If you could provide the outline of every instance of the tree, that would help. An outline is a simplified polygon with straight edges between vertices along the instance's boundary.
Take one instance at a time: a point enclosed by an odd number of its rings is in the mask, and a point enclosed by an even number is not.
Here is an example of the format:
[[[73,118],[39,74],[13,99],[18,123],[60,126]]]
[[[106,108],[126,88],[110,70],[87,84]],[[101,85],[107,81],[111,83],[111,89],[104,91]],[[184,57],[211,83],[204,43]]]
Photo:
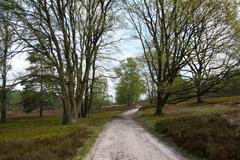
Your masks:
[[[218,87],[221,82],[227,79],[231,76],[230,71],[236,67],[237,63],[234,59],[238,50],[238,46],[234,43],[236,43],[235,32],[231,31],[232,26],[227,23],[229,23],[226,18],[219,15],[224,13],[224,10],[219,6],[216,8],[206,6],[201,12],[196,13],[203,20],[199,22],[197,29],[197,34],[193,38],[193,42],[197,47],[194,48],[192,54],[189,59],[186,71],[188,76],[186,77],[193,82],[198,103],[202,103],[202,96],[214,90]]]
[[[108,93],[108,82],[106,78],[98,78],[98,80],[97,78],[93,87],[92,100],[92,105],[96,107],[97,108],[102,109],[102,107],[107,105],[111,104],[110,97],[110,95]]]
[[[156,101],[156,86],[151,77],[151,74],[149,72],[146,60],[145,60],[144,56],[139,56],[141,57],[137,57],[136,59],[138,63],[141,76],[143,80],[144,84],[144,93],[146,94],[150,104],[154,104]]]
[[[212,96],[235,96],[240,94],[240,75],[239,77],[240,72],[238,68],[237,70],[232,70],[230,74],[235,75],[235,76],[230,77],[224,81],[220,83],[218,88],[220,88],[209,94],[207,95]]]
[[[22,99],[21,103],[23,107],[23,111],[27,113],[29,113],[35,110],[39,109],[40,117],[43,116],[41,112],[44,110],[45,109],[51,109],[55,107],[57,107],[57,105],[59,105],[58,101],[59,101],[58,97],[52,93],[48,92],[42,92],[36,90],[38,89],[31,84],[32,83],[27,83],[26,82],[25,87],[22,93]],[[42,111],[40,111],[41,109]]]
[[[144,53],[152,79],[157,87],[157,102],[155,115],[162,115],[162,109],[172,95],[176,94],[176,91],[171,90],[173,84],[175,80],[180,74],[182,70],[188,63],[192,54],[199,45],[194,39],[199,33],[199,27],[203,24],[200,22],[205,21],[206,16],[208,21],[208,17],[212,15],[218,15],[216,21],[226,19],[225,9],[227,1],[218,2],[205,0],[167,1],[161,0],[157,1],[135,0],[124,0],[124,10],[128,13],[126,17],[132,25],[136,32],[136,38],[138,38],[142,44]],[[217,27],[222,28],[221,23],[216,23]],[[217,43],[219,42],[214,37],[212,42]],[[200,28],[206,33],[207,28]],[[229,28],[228,33],[233,32]]]
[[[27,79],[25,81],[26,91],[28,91],[28,87],[26,86],[34,86],[34,90],[31,92],[35,93],[36,91],[38,99],[37,102],[39,103],[36,103],[39,108],[39,117],[41,117],[43,116],[44,104],[46,105],[49,103],[44,103],[48,98],[47,99],[46,95],[56,95],[58,86],[50,79],[47,78],[50,76],[55,76],[56,74],[56,70],[50,66],[47,64],[49,64],[45,56],[41,54],[39,54],[35,52],[29,52],[28,55],[27,59],[30,63],[30,66],[26,69],[28,72],[25,79]]]
[[[50,1],[46,0],[24,0],[20,2],[13,1],[10,10],[18,20],[16,24],[12,24],[16,30],[20,28],[26,32],[24,36],[18,35],[25,43],[28,47],[32,48],[40,54],[43,54],[46,58],[50,66],[56,69],[57,76],[52,76],[48,75],[48,78],[57,83],[60,88],[58,93],[61,97],[63,106],[63,124],[71,124],[77,122],[77,117],[81,107],[87,82],[89,78],[90,71],[94,61],[95,61],[94,57],[103,46],[105,46],[107,33],[111,32],[116,23],[115,12],[116,12],[113,7],[115,0],[106,0],[98,1],[92,0],[88,1],[68,0],[54,0]],[[36,48],[35,44],[40,44]]]
[[[1,122],[4,123],[6,122],[7,108],[7,95],[8,93],[13,87],[17,83],[13,84],[7,83],[8,77],[8,72],[10,71],[11,67],[11,60],[16,54],[20,52],[19,49],[20,43],[13,29],[10,24],[13,20],[13,16],[10,12],[6,10],[6,6],[5,1],[0,1],[0,59],[1,87],[1,105],[0,103],[1,109]]]
[[[116,91],[116,99],[117,103],[122,104],[128,104],[128,106],[131,106],[138,101],[143,91],[143,85],[144,85],[140,75],[138,65],[135,59],[131,58],[128,58],[124,61],[122,61],[119,67],[115,68],[115,72],[116,74],[120,79],[119,83],[117,84]]]
[[[91,72],[89,75],[89,76],[86,82],[84,93],[84,101],[82,105],[81,104],[81,109],[79,115],[80,116],[84,118],[85,116],[86,118],[88,113],[89,115],[89,112],[92,106],[93,100],[93,95],[96,77],[95,78],[96,74],[96,65],[97,55],[99,54],[95,54],[93,58],[93,62]]]

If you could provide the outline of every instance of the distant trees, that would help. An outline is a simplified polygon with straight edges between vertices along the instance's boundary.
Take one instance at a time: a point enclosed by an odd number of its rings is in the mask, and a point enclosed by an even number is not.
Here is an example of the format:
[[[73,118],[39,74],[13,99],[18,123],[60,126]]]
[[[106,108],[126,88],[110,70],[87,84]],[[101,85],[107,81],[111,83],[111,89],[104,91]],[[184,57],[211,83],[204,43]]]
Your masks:
[[[56,83],[50,78],[48,77],[52,77],[56,76],[56,69],[51,66],[49,66],[45,59],[46,57],[42,54],[40,54],[36,52],[29,52],[28,55],[27,59],[30,63],[30,66],[25,70],[27,71],[24,82],[22,85],[25,85],[25,90],[23,96],[24,94],[23,104],[27,105],[27,103],[24,103],[28,100],[32,100],[36,102],[32,103],[31,104],[36,108],[34,109],[39,108],[39,116],[42,117],[44,108],[46,108],[48,104],[48,96],[56,95],[54,96],[56,96],[58,88],[58,84],[54,84]]]
[[[64,0],[62,1],[56,0],[50,1],[44,0],[40,1],[36,0],[25,0],[21,1],[13,1],[10,10],[18,21],[13,25],[15,30],[20,29],[25,31],[24,35],[18,35],[25,43],[30,48],[31,48],[38,53],[44,55],[44,62],[56,70],[56,75],[49,76],[47,77],[59,85],[58,93],[62,99],[63,109],[63,124],[71,124],[77,122],[77,117],[82,105],[86,87],[89,79],[92,67],[99,50],[107,44],[110,39],[106,39],[107,33],[111,32],[116,23],[114,4],[115,0],[89,1],[80,1],[76,0],[68,1]],[[40,44],[37,46],[34,44]]]
[[[162,0],[158,1],[134,0],[124,0],[124,9],[128,14],[126,17],[132,25],[136,32],[136,36],[135,37],[139,39],[142,45],[145,57],[151,77],[157,87],[157,102],[155,115],[162,115],[162,109],[171,97],[175,95],[179,91],[172,91],[172,86],[175,80],[181,73],[180,73],[186,65],[190,63],[190,60],[195,59],[197,55],[195,54],[197,49],[199,54],[209,54],[209,51],[206,51],[206,47],[200,46],[210,42],[209,46],[215,47],[227,41],[232,43],[231,39],[233,34],[233,30],[227,22],[227,15],[226,10],[229,9],[228,1],[215,2],[215,1],[196,0],[178,1],[177,0],[171,1],[166,1]],[[199,35],[203,35],[210,32],[211,40],[207,42],[208,37],[201,36],[202,43],[199,40]],[[224,52],[229,54],[233,52],[231,49]],[[220,34],[223,37],[219,37],[219,31],[225,31]],[[218,56],[220,58],[221,50]],[[230,46],[228,42],[226,46]],[[215,52],[215,48],[211,49]]]
[[[143,88],[144,93],[147,97],[147,100],[148,98],[150,104],[154,104],[156,101],[156,94],[157,89],[155,84],[151,77],[151,74],[149,72],[147,63],[145,58],[143,57],[145,56],[140,56],[136,58],[137,64],[138,62],[139,72],[143,81],[144,90]]]
[[[117,103],[122,104],[128,104],[128,106],[131,106],[138,101],[143,91],[143,81],[139,72],[139,69],[138,64],[136,60],[132,58],[128,58],[124,61],[122,61],[119,67],[115,68],[115,72],[116,74],[120,79],[117,85],[116,90],[116,99]]]
[[[215,91],[209,94],[211,96],[235,96],[240,94],[240,71],[238,70],[232,70],[230,74],[235,75],[235,76],[229,78],[222,82],[219,87],[221,89],[218,89]]]
[[[26,84],[21,96],[22,97],[21,104],[23,108],[23,111],[29,113],[35,110],[39,110],[39,116],[42,117],[43,115],[43,110],[56,108],[59,104],[60,106],[59,100],[60,100],[55,94],[48,92],[42,92],[38,90],[37,89],[33,84],[27,83],[29,84]]]
[[[110,97],[111,99],[111,97],[108,92],[108,88],[109,88],[107,79],[105,78],[100,78],[96,79],[93,87],[93,91],[91,95],[92,97],[92,106],[93,106],[98,109],[102,109],[103,106],[106,106],[111,104],[112,103]]]

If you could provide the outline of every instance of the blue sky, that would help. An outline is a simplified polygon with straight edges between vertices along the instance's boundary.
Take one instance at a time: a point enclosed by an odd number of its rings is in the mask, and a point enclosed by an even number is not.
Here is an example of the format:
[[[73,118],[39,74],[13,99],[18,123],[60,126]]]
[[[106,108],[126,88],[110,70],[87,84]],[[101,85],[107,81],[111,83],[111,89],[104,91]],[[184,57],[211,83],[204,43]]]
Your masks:
[[[123,40],[122,41],[118,43],[117,47],[119,51],[118,53],[114,54],[113,53],[114,58],[118,59],[119,60],[123,60],[129,57],[135,57],[142,54],[142,49],[140,41],[132,38],[132,34],[130,30],[121,30],[115,35],[118,36],[123,36]],[[118,80],[109,79],[109,94],[115,97],[115,88],[117,81]],[[116,62],[112,62],[111,66],[112,65],[116,66],[119,64]]]

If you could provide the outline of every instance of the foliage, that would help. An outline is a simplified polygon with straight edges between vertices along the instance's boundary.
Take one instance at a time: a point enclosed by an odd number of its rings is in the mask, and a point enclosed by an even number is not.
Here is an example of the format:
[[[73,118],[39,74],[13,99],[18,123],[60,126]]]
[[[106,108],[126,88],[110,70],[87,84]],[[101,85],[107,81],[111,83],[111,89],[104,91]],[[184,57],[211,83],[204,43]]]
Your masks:
[[[8,104],[11,106],[16,106],[20,104],[21,100],[21,96],[22,92],[19,90],[13,90],[9,92],[8,97]]]
[[[0,3],[0,72],[1,78],[0,76],[1,85],[0,83],[1,88],[0,92],[1,96],[0,107],[1,105],[1,115],[0,115],[2,123],[6,123],[7,116],[7,97],[8,93],[13,87],[16,83],[15,81],[9,81],[8,73],[11,69],[11,61],[15,55],[19,53],[19,49],[20,43],[19,45],[19,40],[11,24],[13,20],[13,15],[6,9],[9,5],[6,0],[1,0]]]
[[[111,0],[93,1],[60,1],[58,0],[48,1],[24,0],[22,1],[12,1],[14,7],[10,7],[9,10],[13,15],[16,20],[13,26],[23,43],[25,50],[32,51],[44,57],[42,60],[47,63],[48,68],[54,69],[53,74],[45,73],[35,76],[41,80],[46,77],[52,81],[56,86],[58,93],[61,97],[63,108],[63,124],[75,124],[83,106],[82,103],[87,96],[86,92],[91,76],[94,72],[92,71],[97,60],[100,56],[99,54],[111,44],[114,39],[110,35],[114,33],[114,29],[117,24],[116,11],[114,8],[116,2]],[[19,30],[24,31],[24,34],[19,34]]]
[[[240,93],[240,80],[239,71],[236,73],[234,73],[235,75],[229,78],[225,81],[223,82],[219,85],[219,89],[214,91],[209,95],[216,96],[230,96],[239,95]]]
[[[55,95],[52,93],[50,93],[46,92],[42,93],[36,90],[31,86],[27,85],[22,93],[22,101],[23,111],[28,113],[31,112],[36,109],[40,109],[39,108],[41,105],[45,108],[43,109],[48,109],[52,108],[57,107],[60,105],[59,102],[59,98]]]
[[[128,104],[129,106],[132,105],[138,101],[143,91],[143,80],[142,80],[139,72],[138,65],[135,59],[131,58],[128,58],[124,61],[122,61],[120,67],[114,69],[116,74],[120,79],[119,83],[117,84],[116,91],[116,102],[120,104]]]
[[[221,79],[221,73],[225,73],[225,68],[231,69],[233,67],[226,67],[229,64],[235,64],[230,59],[231,55],[236,53],[235,31],[227,21],[229,13],[231,16],[232,14],[231,6],[227,5],[229,1],[227,0],[217,2],[209,0],[203,1],[192,0],[180,1],[164,1],[126,0],[122,2],[124,10],[127,14],[126,18],[128,19],[135,31],[135,37],[142,43],[143,52],[151,77],[157,88],[157,102],[155,115],[162,115],[162,109],[173,94],[176,97],[176,92],[172,91],[172,86],[176,78],[183,72],[185,78],[193,72],[188,81],[195,82],[198,92],[205,93],[212,86]],[[211,80],[205,78],[213,75],[216,75],[217,79]],[[202,87],[202,82],[207,82],[207,87]],[[197,93],[199,100],[201,97]],[[229,10],[228,14],[225,10]],[[185,71],[189,68],[190,71]],[[205,91],[200,91],[202,89]]]
[[[107,79],[103,78],[100,78],[96,79],[94,83],[92,96],[93,106],[94,106],[98,108],[102,108],[102,106],[105,106],[111,104],[110,95],[108,93],[108,84]]]
[[[148,100],[149,100],[149,103],[154,104],[152,103],[156,102],[156,99],[157,89],[156,85],[153,80],[150,73],[149,74],[149,70],[146,59],[145,60],[144,56],[138,56],[136,59],[136,60],[138,64],[140,74],[143,81],[144,87],[144,94],[146,95]]]

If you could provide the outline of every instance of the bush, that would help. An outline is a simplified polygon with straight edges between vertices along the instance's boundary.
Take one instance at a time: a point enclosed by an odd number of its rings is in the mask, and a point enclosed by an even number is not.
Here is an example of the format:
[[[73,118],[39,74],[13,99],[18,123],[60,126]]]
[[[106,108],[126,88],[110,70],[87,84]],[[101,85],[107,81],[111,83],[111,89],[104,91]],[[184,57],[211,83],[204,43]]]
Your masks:
[[[212,160],[233,160],[240,159],[240,131],[239,126],[229,124],[228,122],[219,115],[211,115],[213,116],[203,117],[192,116],[190,117],[182,117],[165,120],[160,121],[155,124],[155,128],[157,133],[163,134],[167,137],[171,137],[171,138],[177,145],[186,150],[198,156]]]

